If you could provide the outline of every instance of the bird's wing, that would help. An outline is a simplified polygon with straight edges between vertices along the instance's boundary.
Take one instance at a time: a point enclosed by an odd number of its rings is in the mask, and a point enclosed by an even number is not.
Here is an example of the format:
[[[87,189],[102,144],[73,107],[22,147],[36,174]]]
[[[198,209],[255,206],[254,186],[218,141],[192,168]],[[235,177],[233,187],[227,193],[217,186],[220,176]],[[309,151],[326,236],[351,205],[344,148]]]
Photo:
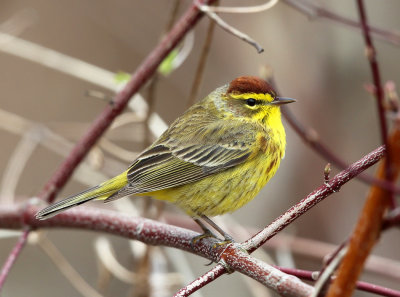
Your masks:
[[[141,154],[128,170],[128,185],[119,192],[109,197],[106,201],[110,201],[131,194],[146,193],[191,183],[202,179],[208,176],[243,163],[251,157],[255,143],[256,131],[250,127],[246,128],[236,122],[231,123],[214,122],[202,125],[189,125],[184,128],[171,127],[167,132],[168,136],[163,138]]]

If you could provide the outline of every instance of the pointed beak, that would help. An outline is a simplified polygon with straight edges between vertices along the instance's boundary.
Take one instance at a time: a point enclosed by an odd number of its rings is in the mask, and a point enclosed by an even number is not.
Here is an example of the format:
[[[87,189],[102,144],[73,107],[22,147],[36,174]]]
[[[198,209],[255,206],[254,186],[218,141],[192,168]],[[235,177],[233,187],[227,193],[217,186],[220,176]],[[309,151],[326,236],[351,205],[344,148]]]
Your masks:
[[[274,101],[271,102],[271,104],[276,105],[281,105],[290,103],[295,102],[296,102],[296,100],[291,98],[280,97],[276,97]]]

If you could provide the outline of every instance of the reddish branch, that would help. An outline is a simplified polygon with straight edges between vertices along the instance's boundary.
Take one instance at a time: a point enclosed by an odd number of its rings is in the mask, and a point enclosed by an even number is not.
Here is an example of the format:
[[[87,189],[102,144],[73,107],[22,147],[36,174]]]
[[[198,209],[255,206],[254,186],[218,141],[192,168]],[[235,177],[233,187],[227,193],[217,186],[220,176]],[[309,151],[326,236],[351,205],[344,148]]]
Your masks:
[[[370,191],[358,222],[350,239],[348,250],[341,264],[338,269],[337,276],[333,282],[328,292],[328,297],[341,296],[350,296],[355,287],[356,282],[363,268],[366,259],[371,251],[381,232],[384,220],[384,215],[390,204],[390,192],[373,185]],[[400,173],[400,129],[396,129],[392,134],[389,140],[389,144],[391,147],[392,172],[395,179]],[[385,176],[386,165],[387,159],[378,168],[377,176],[381,177]]]
[[[338,191],[347,182],[380,160],[385,155],[385,150],[383,146],[381,146],[350,166],[333,177],[330,181],[314,191],[271,223],[261,231],[245,242],[240,246],[250,253],[251,253],[257,249],[269,239],[282,230],[296,219],[305,213],[314,206],[333,193]],[[187,296],[204,286],[206,284],[216,279],[221,276],[226,272],[222,265],[219,265],[193,282],[180,290],[178,296]],[[187,295],[182,295],[182,292],[192,292]],[[231,268],[235,267],[229,266]]]
[[[397,207],[397,208],[389,212],[385,219],[383,227],[383,229],[387,229],[394,226],[400,226],[400,207]]]
[[[284,296],[307,296],[312,292],[312,288],[295,277],[290,276],[263,262],[250,256],[235,245],[216,245],[219,241],[213,238],[202,239],[193,244],[192,238],[199,234],[189,230],[138,217],[133,217],[113,211],[103,210],[96,210],[84,207],[73,209],[62,213],[50,219],[41,221],[34,219],[38,207],[20,208],[13,206],[0,208],[0,227],[12,229],[19,229],[22,225],[21,217],[25,218],[24,223],[32,228],[54,228],[63,227],[74,228],[105,232],[144,242],[151,245],[160,245],[178,248],[199,255],[215,262],[219,261],[222,254],[227,265],[237,271],[250,276],[270,288],[275,290]]]
[[[210,283],[221,276],[226,272],[224,267],[221,265],[217,265],[206,273],[199,277],[189,284],[179,290],[173,297],[184,297],[189,296],[206,285]]]
[[[383,226],[385,212],[390,206],[394,207],[394,201],[392,192],[373,186],[370,191],[360,217],[353,233],[350,239],[348,250],[343,260],[338,269],[337,276],[330,287],[327,295],[328,297],[341,296],[350,296],[354,290],[355,284],[363,268],[365,261],[372,249],[379,236]],[[371,39],[366,16],[363,0],[357,0],[358,7],[367,51],[367,56],[369,60],[375,87],[375,95],[377,100],[381,129],[382,140],[387,146],[386,160],[378,169],[377,176],[391,181],[397,178],[400,172],[400,129],[396,128],[389,140],[387,137],[387,132],[385,116],[383,105],[384,95],[381,84],[379,68],[376,58],[376,52]]]
[[[0,208],[0,227],[17,229],[25,225],[35,228],[46,227],[69,227],[106,232],[142,241],[147,244],[162,245],[178,248],[188,251],[215,261],[222,259],[229,268],[245,274],[259,281],[265,285],[267,280],[272,280],[267,286],[281,293],[285,288],[290,296],[296,292],[297,296],[304,296],[310,293],[308,287],[301,284],[294,279],[284,277],[265,264],[249,256],[234,245],[214,247],[215,239],[206,239],[196,242],[192,249],[191,238],[197,234],[191,231],[140,218],[133,218],[125,215],[103,210],[97,211],[80,208],[67,211],[47,220],[39,221],[34,218],[37,209],[29,208],[18,209],[14,207],[6,208]],[[353,164],[348,168],[338,174],[327,184],[319,188],[297,204],[259,233],[241,246],[251,253],[264,242],[326,197],[337,190],[359,173],[373,165],[383,157],[385,149],[380,147]],[[276,286],[283,281],[286,281],[285,286]]]
[[[106,107],[102,113],[96,119],[88,130],[44,187],[39,196],[48,202],[52,202],[57,194],[67,182],[76,168],[97,141],[103,134],[111,124],[114,119],[121,113],[131,98],[145,83],[155,72],[162,61],[181,40],[191,28],[195,25],[202,15],[202,14],[193,3],[186,12],[172,29],[162,40],[147,57],[133,74],[130,81],[126,85],[123,90],[116,95],[112,105]],[[27,237],[26,233],[19,241],[7,260],[0,274],[0,291],[12,265],[12,264],[21,251]],[[205,0],[204,3],[209,4],[215,0]],[[29,233],[29,230],[25,232]]]
[[[362,29],[365,39],[367,47],[367,53],[370,63],[373,76],[374,85],[376,89],[376,96],[377,100],[379,117],[382,131],[382,142],[387,146],[387,131],[383,108],[384,93],[382,88],[379,69],[376,59],[376,55],[369,32],[372,32],[399,45],[400,41],[400,35],[373,27],[368,25],[363,5],[360,7],[360,13],[361,23],[345,18],[328,10],[306,1],[300,1],[284,0],[285,3],[311,16],[324,17],[337,22],[350,26]],[[294,116],[287,107],[283,107],[282,112],[285,118],[300,137],[316,151],[329,161],[342,169],[347,167],[347,164],[319,140],[318,136],[314,130],[305,128]],[[391,183],[391,176],[389,164],[387,169],[386,179],[377,179],[365,174],[361,174],[359,178],[368,183],[378,185],[383,188],[391,190],[393,193],[400,194],[400,189]],[[394,207],[394,198],[392,201]]]
[[[244,247],[250,252],[254,251],[272,237],[314,206],[333,193],[338,192],[343,185],[360,173],[365,169],[366,164],[373,165],[382,158],[385,151],[384,147],[382,146],[357,161],[336,175],[327,183],[315,190],[297,204],[292,207],[257,234],[244,243]]]
[[[73,227],[108,232],[140,240],[149,244],[160,244],[180,248],[214,260],[219,260],[219,253],[223,252],[222,259],[230,269],[236,270],[248,275],[266,285],[271,286],[278,292],[290,296],[307,296],[311,291],[310,287],[290,278],[283,277],[269,266],[249,256],[234,245],[228,245],[224,251],[222,247],[216,248],[211,248],[215,242],[211,239],[202,240],[195,244],[193,250],[191,244],[192,232],[141,219],[135,222],[131,217],[127,218],[120,215],[108,217],[105,211],[92,213],[80,210],[72,210],[47,221],[38,221],[34,219],[35,208],[21,211],[17,210],[13,213],[0,210],[0,225],[9,228],[21,228],[23,224],[32,227]],[[56,195],[68,180],[77,166],[119,113],[123,110],[131,97],[155,72],[159,64],[176,45],[201,16],[195,6],[191,6],[188,11],[179,22],[146,59],[133,75],[131,80],[121,92],[116,95],[113,105],[107,107],[104,111],[95,121],[90,129],[80,141],[43,189],[39,196],[49,202],[53,201]],[[377,162],[382,156],[385,150],[382,146],[334,177],[328,184],[321,187],[311,194],[297,205],[293,207],[258,234],[243,244],[250,253],[312,207],[337,190],[345,183],[365,169]],[[387,141],[387,133],[382,104],[383,100],[383,94],[380,82],[379,71],[375,56],[375,51],[371,42],[361,0],[359,1],[362,23],[377,92],[376,93],[384,143]],[[373,233],[368,228],[368,233],[372,247],[379,233],[386,204],[379,201],[388,197],[388,191],[375,187],[371,191],[375,200],[364,213],[376,212],[375,206],[379,208],[377,220],[372,222]],[[0,290],[12,265],[25,244],[29,231],[26,229],[7,260],[0,277]],[[222,275],[225,270],[223,266],[219,265],[212,270],[218,275]],[[380,178],[385,175],[381,165]],[[390,170],[386,170],[386,176],[390,179]],[[276,280],[266,284],[266,280],[272,278]],[[360,239],[364,234],[354,236]],[[214,2],[210,0],[205,3]]]
[[[281,0],[285,3],[293,7],[299,11],[305,14],[311,18],[324,18],[343,25],[354,28],[361,29],[362,27],[360,23],[335,13],[325,8],[319,6],[309,1],[301,0]],[[398,32],[390,31],[372,26],[369,25],[368,27],[370,31],[382,40],[389,42],[395,45],[400,45],[400,36]]]
[[[365,282],[359,281],[356,284],[356,288],[361,291],[363,291],[376,294],[383,296],[394,297],[400,297],[400,291],[395,290],[388,288]],[[287,268],[275,266],[278,269],[288,274],[290,274],[306,280],[315,281],[315,277],[313,277],[314,272],[306,270]]]
[[[8,257],[6,261],[0,274],[0,289],[4,285],[6,278],[11,268],[17,259],[19,255],[26,243],[29,233],[29,229],[25,229]]]
[[[281,109],[283,115],[290,125],[304,142],[307,144],[319,154],[324,157],[327,161],[331,162],[339,168],[344,169],[348,167],[348,164],[344,161],[327,147],[324,143],[322,143],[318,135],[314,130],[310,128],[306,128],[302,123],[298,121],[294,115],[290,110],[289,107],[283,106]],[[357,177],[361,180],[369,184],[373,184],[385,189],[390,190],[396,194],[400,194],[400,188],[395,186],[392,182],[387,181],[383,179],[378,179],[374,177],[364,173],[362,173]],[[275,89],[277,89],[276,85],[273,79],[270,79],[270,81],[274,86]]]
[[[49,202],[52,202],[57,194],[69,179],[75,169],[96,142],[111,124],[114,119],[123,111],[130,99],[153,75],[162,61],[181,40],[186,34],[196,23],[202,15],[202,14],[193,3],[178,22],[153,50],[147,57],[133,74],[130,80],[126,85],[123,90],[116,95],[111,105],[106,107],[102,113],[97,118],[89,129],[76,145],[73,150],[45,186],[39,196]],[[208,0],[204,2],[208,4],[216,0]]]
[[[357,0],[358,9],[362,28],[362,32],[364,37],[366,48],[366,54],[369,61],[373,79],[373,83],[375,87],[375,95],[376,99],[381,132],[382,143],[386,146],[387,152],[386,160],[385,165],[385,175],[383,176],[387,181],[392,181],[391,162],[391,149],[388,143],[388,133],[386,120],[384,106],[384,92],[382,86],[380,72],[379,67],[376,56],[376,50],[373,44],[370,34],[370,30],[369,28],[363,0]],[[396,206],[393,196],[391,197],[392,207]]]

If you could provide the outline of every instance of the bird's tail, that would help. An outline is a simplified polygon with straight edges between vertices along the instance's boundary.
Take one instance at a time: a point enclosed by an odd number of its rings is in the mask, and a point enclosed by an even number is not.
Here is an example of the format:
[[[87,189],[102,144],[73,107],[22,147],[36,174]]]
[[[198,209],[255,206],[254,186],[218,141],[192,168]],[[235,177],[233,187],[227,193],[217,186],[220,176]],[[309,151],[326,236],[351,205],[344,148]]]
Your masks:
[[[36,215],[36,219],[43,220],[49,218],[67,209],[81,204],[94,199],[98,200],[102,200],[106,199],[127,185],[127,171],[117,176],[94,187],[93,187],[75,195],[71,196],[53,204],[52,204],[38,212]]]

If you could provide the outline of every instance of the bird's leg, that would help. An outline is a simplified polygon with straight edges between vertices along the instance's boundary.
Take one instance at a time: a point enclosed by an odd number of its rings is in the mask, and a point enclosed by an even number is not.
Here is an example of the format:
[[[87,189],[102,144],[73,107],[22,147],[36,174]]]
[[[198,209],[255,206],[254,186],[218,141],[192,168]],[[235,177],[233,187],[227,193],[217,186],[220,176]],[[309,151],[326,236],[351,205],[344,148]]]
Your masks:
[[[213,248],[216,248],[218,246],[234,243],[235,243],[234,239],[227,233],[223,230],[215,223],[209,218],[207,216],[203,215],[200,217],[205,221],[224,237],[224,240],[214,244]],[[191,244],[192,246],[197,241],[204,238],[211,237],[218,239],[218,237],[209,229],[206,226],[199,218],[193,218],[196,223],[200,226],[204,233],[193,238],[192,237]],[[215,263],[219,263],[224,266],[226,270],[229,274],[233,272],[226,263],[222,260],[219,261]],[[205,265],[208,266],[215,262],[212,259],[211,262]]]
[[[231,236],[223,230],[215,223],[208,217],[204,215],[202,215],[201,218],[205,221],[223,236],[225,240],[222,244],[235,242],[232,236]]]
[[[192,245],[198,241],[204,238],[212,237],[213,238],[217,238],[217,236],[209,229],[206,226],[199,218],[193,218],[193,219],[200,227],[203,231],[203,234],[193,237],[191,241]]]

